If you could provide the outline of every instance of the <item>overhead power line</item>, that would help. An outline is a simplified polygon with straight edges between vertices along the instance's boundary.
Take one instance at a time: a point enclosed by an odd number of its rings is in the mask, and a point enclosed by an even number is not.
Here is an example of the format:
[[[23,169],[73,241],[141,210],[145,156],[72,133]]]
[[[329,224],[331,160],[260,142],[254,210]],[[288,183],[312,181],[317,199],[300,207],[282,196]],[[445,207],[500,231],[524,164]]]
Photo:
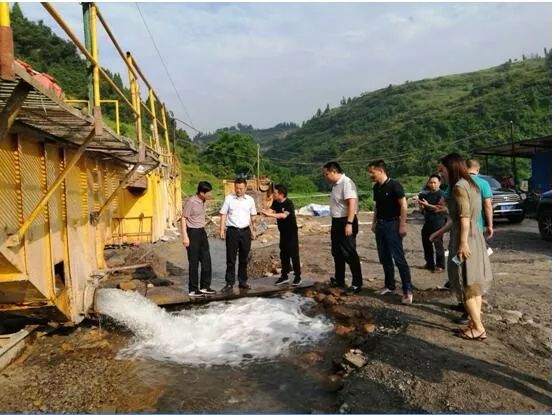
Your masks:
[[[164,68],[168,78],[182,107],[186,115],[190,122],[190,124],[184,122],[180,120],[184,124],[196,131],[199,132],[193,125],[193,122],[187,110],[183,100],[171,76],[168,68],[156,43],[154,38],[144,17],[142,13],[138,3],[135,3],[136,6],[146,30]]]

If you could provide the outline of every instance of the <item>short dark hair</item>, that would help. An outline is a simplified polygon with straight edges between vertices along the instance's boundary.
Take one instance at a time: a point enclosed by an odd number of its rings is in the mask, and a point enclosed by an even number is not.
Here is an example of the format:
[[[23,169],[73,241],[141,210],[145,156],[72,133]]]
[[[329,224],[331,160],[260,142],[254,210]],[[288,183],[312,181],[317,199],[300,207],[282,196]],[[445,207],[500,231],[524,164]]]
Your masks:
[[[206,193],[212,191],[212,185],[207,181],[201,181],[198,183],[197,190],[197,194],[204,193]]]
[[[380,159],[378,160],[376,160],[370,161],[367,167],[367,169],[372,168],[376,168],[384,170],[382,171],[387,171],[386,165],[384,161],[385,160]]]
[[[442,180],[439,174],[433,173],[435,174],[431,174],[428,179],[429,180],[433,178],[437,178],[441,183]]]
[[[246,179],[242,178],[243,177],[239,177],[234,180],[234,184],[244,184],[246,187],[247,183]]]
[[[328,162],[322,167],[326,170],[329,171],[335,171],[338,173],[343,173],[343,171],[340,166],[338,162],[332,161]]]
[[[286,186],[282,184],[277,184],[274,186],[274,190],[275,190],[279,193],[286,197],[287,197],[288,193],[288,191]]]

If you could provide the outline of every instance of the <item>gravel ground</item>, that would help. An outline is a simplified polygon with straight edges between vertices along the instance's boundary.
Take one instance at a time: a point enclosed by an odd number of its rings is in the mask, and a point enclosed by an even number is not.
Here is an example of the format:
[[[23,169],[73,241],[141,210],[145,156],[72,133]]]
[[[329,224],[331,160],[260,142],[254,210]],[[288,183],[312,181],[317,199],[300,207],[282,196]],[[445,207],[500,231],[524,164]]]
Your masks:
[[[325,288],[333,269],[329,240],[329,218],[302,219],[301,240],[301,256],[304,274],[321,283],[306,293],[321,303],[321,310],[333,317],[346,349],[358,347],[368,358],[368,364],[358,370],[347,370],[331,362],[329,374],[333,384],[336,405],[333,411],[352,412],[546,412],[551,409],[551,243],[540,240],[535,221],[527,220],[520,225],[496,224],[492,261],[495,285],[488,294],[484,315],[489,338],[484,342],[471,342],[454,337],[451,330],[457,326],[451,320],[458,315],[448,307],[455,303],[447,291],[435,289],[443,284],[445,277],[417,268],[424,262],[420,241],[420,221],[412,219],[405,245],[416,289],[414,306],[401,306],[399,296],[382,298],[375,293],[383,284],[383,276],[369,224],[370,216],[362,214],[358,243],[365,282],[362,294],[356,297],[343,297]],[[164,397],[164,382],[149,382],[138,363],[115,359],[116,352],[126,342],[127,336],[110,327],[99,328],[95,322],[88,322],[75,329],[39,330],[33,342],[18,360],[0,373],[0,412],[104,412],[155,411],[157,402]],[[184,249],[178,240],[149,247],[156,255],[168,261],[168,274],[185,272],[186,264]],[[254,255],[263,266],[262,258],[279,258],[275,228],[271,228],[254,245]],[[112,256],[114,261],[126,256],[124,251]]]

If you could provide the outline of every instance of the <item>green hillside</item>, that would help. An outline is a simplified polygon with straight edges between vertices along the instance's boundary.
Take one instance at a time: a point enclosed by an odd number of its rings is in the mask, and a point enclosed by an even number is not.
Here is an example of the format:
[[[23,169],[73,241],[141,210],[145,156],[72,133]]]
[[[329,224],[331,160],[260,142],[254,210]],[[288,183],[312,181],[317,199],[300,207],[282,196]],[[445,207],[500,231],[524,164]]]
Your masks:
[[[435,170],[438,158],[447,152],[456,151],[468,154],[475,148],[490,144],[509,141],[511,133],[510,121],[513,121],[513,134],[516,140],[551,133],[551,50],[543,58],[526,59],[516,62],[509,61],[497,67],[475,72],[423,80],[385,88],[343,101],[341,106],[318,113],[301,128],[290,134],[266,152],[266,157],[278,164],[289,168],[296,174],[308,175],[317,183],[321,184],[319,168],[323,162],[334,159],[340,161],[352,176],[365,181],[365,168],[369,159],[382,158],[389,162],[394,176],[424,176]],[[509,171],[508,159],[493,162],[492,174],[503,174]],[[522,170],[526,163],[520,163]]]
[[[252,137],[256,143],[260,144],[263,151],[268,150],[278,141],[284,138],[288,135],[298,130],[299,126],[294,123],[282,122],[284,123],[279,123],[273,127],[265,129],[259,129],[255,128],[251,125],[247,125],[239,123],[234,126],[222,128],[211,134],[198,134],[193,140],[203,147],[204,147],[209,143],[217,140],[220,134],[225,132],[246,134]]]

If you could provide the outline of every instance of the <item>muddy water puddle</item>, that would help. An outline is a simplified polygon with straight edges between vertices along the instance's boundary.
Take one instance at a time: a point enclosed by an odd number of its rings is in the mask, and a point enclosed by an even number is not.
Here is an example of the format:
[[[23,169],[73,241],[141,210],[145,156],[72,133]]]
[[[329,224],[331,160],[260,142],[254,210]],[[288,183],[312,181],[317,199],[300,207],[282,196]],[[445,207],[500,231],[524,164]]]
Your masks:
[[[116,290],[105,290],[100,297],[101,308],[118,330],[110,329],[120,340],[121,347],[117,353],[117,359],[134,361],[134,383],[127,386],[138,391],[150,390],[152,395],[151,411],[166,412],[337,412],[336,392],[338,388],[337,378],[330,377],[334,371],[333,359],[340,356],[345,346],[334,333],[331,321],[317,312],[315,301],[293,294],[287,294],[274,298],[245,298],[227,302],[221,302],[169,312],[149,303],[142,297]]]

